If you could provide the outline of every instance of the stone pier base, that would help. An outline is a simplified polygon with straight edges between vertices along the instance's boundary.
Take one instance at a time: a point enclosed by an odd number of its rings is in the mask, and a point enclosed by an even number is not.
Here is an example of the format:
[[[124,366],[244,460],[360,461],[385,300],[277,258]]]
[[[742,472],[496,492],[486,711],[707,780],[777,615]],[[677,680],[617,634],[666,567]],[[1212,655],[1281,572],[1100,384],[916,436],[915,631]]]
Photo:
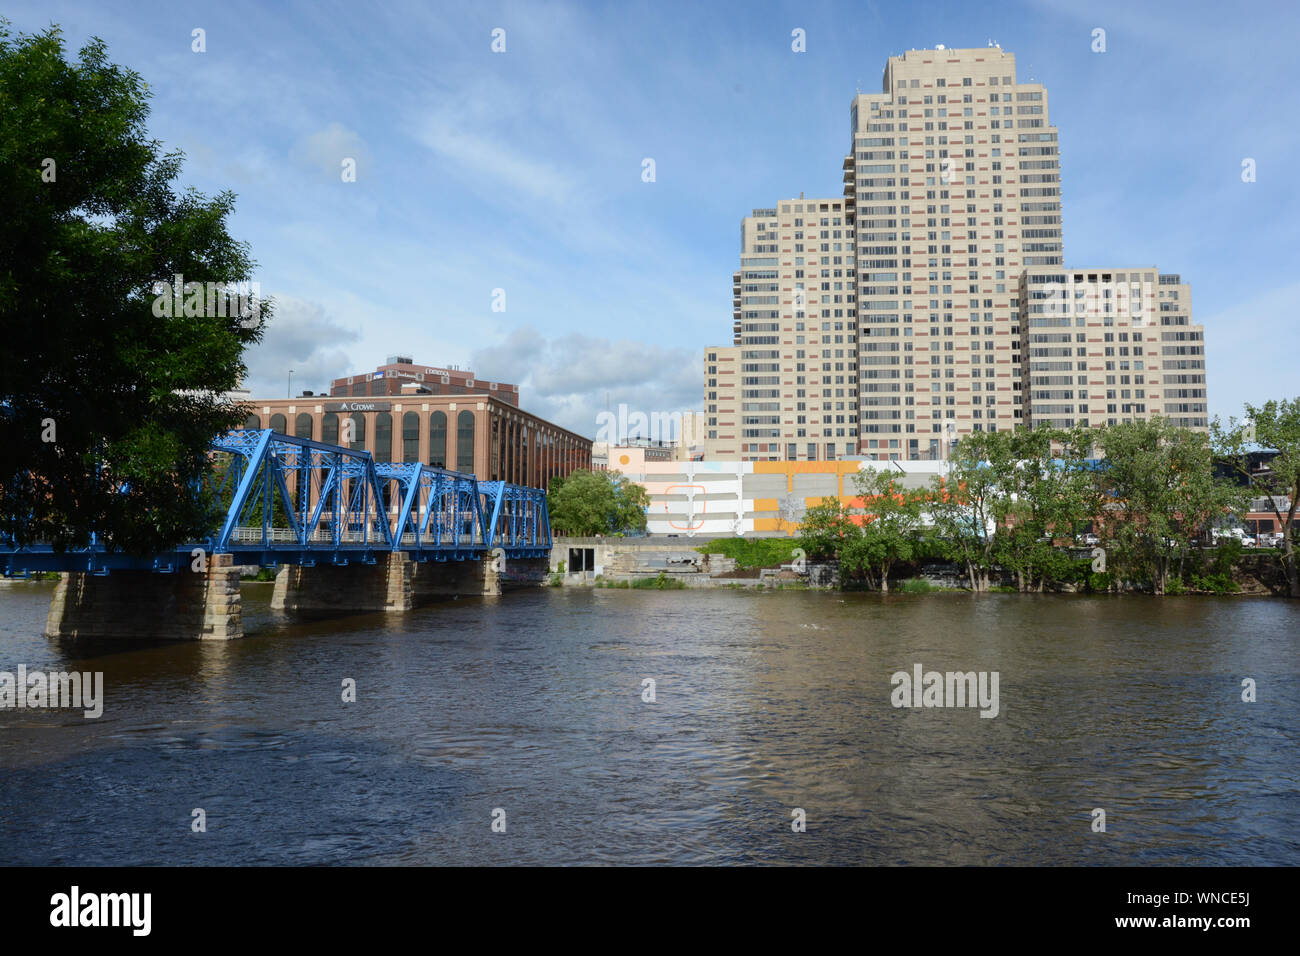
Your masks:
[[[273,609],[291,611],[403,611],[413,608],[412,586],[415,564],[403,553],[381,555],[373,565],[354,563],[342,566],[329,565],[303,566],[290,565],[282,566],[276,576],[271,605]]]
[[[169,640],[227,640],[243,637],[239,573],[230,554],[209,555],[206,572],[183,570],[165,574],[148,571],[116,571],[106,576],[75,572],[63,574],[52,599],[46,626],[46,636],[61,638],[91,638]]]
[[[548,571],[547,558],[497,562],[488,554],[478,560],[416,562],[401,552],[385,556],[372,565],[351,564],[346,566],[282,567],[277,575],[272,601],[272,609],[292,611],[407,611],[446,597],[495,595],[522,587],[535,587],[542,583]]]
[[[414,580],[414,595],[418,605],[432,598],[451,596],[497,595],[507,591],[528,587],[537,587],[543,583],[549,571],[548,558],[497,560],[488,554],[477,561],[451,562],[429,562],[418,565]]]

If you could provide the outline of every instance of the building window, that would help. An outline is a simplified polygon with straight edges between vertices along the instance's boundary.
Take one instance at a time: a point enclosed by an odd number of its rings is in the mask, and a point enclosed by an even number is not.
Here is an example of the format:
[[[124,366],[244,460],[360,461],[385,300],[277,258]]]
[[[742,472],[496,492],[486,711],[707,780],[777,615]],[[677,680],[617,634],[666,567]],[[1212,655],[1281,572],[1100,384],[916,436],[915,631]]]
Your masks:
[[[269,427],[278,434],[287,434],[287,425],[286,416],[282,414],[275,414],[270,417],[270,422]]]
[[[419,415],[415,412],[405,412],[402,421],[403,462],[411,463],[419,461],[418,447],[419,443]]]
[[[324,414],[322,421],[322,434],[321,439],[323,443],[337,445],[339,434],[339,423],[337,414],[332,412]]]
[[[428,460],[430,465],[440,468],[446,468],[447,417],[443,411],[434,411],[429,417],[429,445]]]
[[[355,413],[349,417],[353,428],[352,440],[349,447],[354,450],[365,450],[366,446],[366,420],[364,414],[359,413]]]
[[[457,470],[463,472],[470,473],[474,472],[474,447],[475,417],[473,412],[468,410],[461,410],[457,417]]]
[[[244,426],[245,429],[254,430],[260,430],[261,428],[260,417],[254,414],[250,414],[246,418]]]
[[[300,413],[296,415],[294,436],[303,439],[311,440],[313,436],[313,423],[312,416],[307,413]]]
[[[381,462],[392,462],[392,415],[388,412],[381,412],[376,415],[376,430],[374,456],[375,460]]]

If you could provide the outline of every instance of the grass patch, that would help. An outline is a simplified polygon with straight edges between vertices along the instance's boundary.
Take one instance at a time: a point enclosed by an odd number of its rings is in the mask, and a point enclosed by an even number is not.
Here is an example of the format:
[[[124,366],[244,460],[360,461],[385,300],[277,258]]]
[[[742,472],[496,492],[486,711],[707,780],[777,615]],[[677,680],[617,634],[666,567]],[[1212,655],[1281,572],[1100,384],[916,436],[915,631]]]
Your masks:
[[[687,586],[681,581],[674,578],[670,578],[662,571],[654,578],[639,578],[630,582],[631,587],[637,589],[683,589]]]
[[[923,578],[914,578],[902,581],[895,588],[896,592],[907,594],[921,594],[930,593],[937,590],[929,581]]]
[[[695,550],[703,554],[718,554],[735,559],[737,569],[771,568],[790,563],[793,559],[793,549],[799,545],[797,539],[779,538],[731,538],[714,540]]]

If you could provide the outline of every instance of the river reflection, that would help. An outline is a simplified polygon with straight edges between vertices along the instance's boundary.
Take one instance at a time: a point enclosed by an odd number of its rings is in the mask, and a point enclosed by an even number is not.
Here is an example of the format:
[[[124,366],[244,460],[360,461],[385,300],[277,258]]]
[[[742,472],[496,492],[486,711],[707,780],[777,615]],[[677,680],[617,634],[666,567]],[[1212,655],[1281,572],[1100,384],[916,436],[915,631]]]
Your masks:
[[[0,863],[393,864],[1295,864],[1300,863],[1298,603],[1272,599],[929,595],[541,590],[443,604],[407,614],[295,622],[269,609],[269,586],[244,586],[247,639],[226,643],[80,645],[40,637],[52,585],[24,584],[0,588],[0,668],[104,671],[104,717],[85,721],[79,711],[0,711]],[[919,663],[928,671],[998,671],[1001,713],[983,720],[975,708],[893,708],[890,675]],[[205,809],[208,833],[190,833],[192,809]],[[1258,682],[1258,702],[1240,701],[1245,676]],[[1106,809],[1106,833],[1091,832],[1092,808]],[[807,833],[790,830],[794,808],[806,811]],[[341,701],[343,679],[356,680],[358,701]],[[491,832],[495,808],[505,810],[506,833]],[[641,700],[645,679],[654,680],[655,702]]]

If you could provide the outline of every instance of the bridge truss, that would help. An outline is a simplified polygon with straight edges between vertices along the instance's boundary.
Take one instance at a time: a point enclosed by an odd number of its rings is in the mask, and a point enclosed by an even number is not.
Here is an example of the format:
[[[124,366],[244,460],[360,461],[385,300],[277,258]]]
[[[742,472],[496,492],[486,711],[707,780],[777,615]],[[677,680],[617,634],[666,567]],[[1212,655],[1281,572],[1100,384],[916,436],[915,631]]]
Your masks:
[[[190,569],[201,554],[233,553],[236,563],[262,566],[373,563],[384,553],[402,552],[419,561],[475,561],[499,548],[507,558],[532,558],[550,555],[551,533],[545,491],[496,481],[479,482],[474,475],[412,463],[377,463],[368,451],[327,444],[264,430],[238,430],[214,439],[208,489],[219,506],[214,534],[152,557],[137,557],[110,550],[94,537],[88,548],[58,552],[40,543],[19,547],[0,539],[0,571],[6,575],[52,570],[106,573],[113,569],[148,569],[166,573]]]

